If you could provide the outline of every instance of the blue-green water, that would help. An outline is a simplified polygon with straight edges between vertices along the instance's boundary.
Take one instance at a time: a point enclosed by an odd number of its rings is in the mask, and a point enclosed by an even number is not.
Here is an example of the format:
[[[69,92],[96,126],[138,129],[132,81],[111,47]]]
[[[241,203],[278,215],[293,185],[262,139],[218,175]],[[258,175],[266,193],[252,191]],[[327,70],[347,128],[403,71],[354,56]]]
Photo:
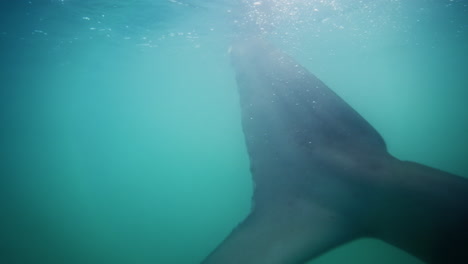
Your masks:
[[[419,162],[464,176],[468,176],[468,103],[468,72],[468,7],[466,1],[419,0],[409,1],[327,1],[274,0],[266,19],[261,9],[249,9],[234,1],[165,1],[161,0],[105,1],[52,0],[0,1],[0,263],[162,263],[199,263],[249,211],[252,188],[247,154],[242,133],[234,73],[229,61],[228,46],[240,20],[247,15],[253,15],[274,41],[324,81],[375,126],[385,139],[391,153],[400,158]],[[331,251],[312,263],[421,263],[411,256],[379,241],[364,239]]]

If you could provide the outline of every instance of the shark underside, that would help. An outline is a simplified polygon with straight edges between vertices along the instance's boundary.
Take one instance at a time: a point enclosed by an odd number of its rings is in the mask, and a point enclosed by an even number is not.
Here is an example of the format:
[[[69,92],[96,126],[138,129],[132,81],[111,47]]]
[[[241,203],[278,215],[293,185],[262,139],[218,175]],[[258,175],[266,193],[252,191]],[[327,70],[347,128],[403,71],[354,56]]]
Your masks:
[[[290,264],[303,263],[331,249],[360,237],[373,237],[394,245],[429,263],[467,263],[468,239],[468,184],[466,179],[455,175],[412,162],[400,161],[388,153],[383,138],[366,120],[315,76],[289,56],[260,38],[247,38],[235,42],[231,49],[232,62],[236,73],[241,109],[243,130],[250,159],[252,176],[255,185],[252,210],[245,220],[204,260],[203,264]]]

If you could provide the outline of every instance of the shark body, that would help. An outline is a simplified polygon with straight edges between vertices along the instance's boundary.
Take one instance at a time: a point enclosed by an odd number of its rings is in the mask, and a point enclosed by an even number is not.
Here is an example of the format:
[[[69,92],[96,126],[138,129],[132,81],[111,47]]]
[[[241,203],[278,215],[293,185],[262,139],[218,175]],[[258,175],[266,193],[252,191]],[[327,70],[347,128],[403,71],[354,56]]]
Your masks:
[[[468,181],[463,178],[419,164],[399,160],[388,153],[383,138],[366,120],[315,76],[289,56],[260,38],[252,38],[239,41],[233,45],[231,53],[238,86],[244,135],[250,159],[252,176],[255,185],[252,212],[205,260],[202,264],[296,264],[303,263],[331,249],[360,237],[375,237],[401,248],[429,263],[463,263],[468,259],[467,227],[468,219]]]

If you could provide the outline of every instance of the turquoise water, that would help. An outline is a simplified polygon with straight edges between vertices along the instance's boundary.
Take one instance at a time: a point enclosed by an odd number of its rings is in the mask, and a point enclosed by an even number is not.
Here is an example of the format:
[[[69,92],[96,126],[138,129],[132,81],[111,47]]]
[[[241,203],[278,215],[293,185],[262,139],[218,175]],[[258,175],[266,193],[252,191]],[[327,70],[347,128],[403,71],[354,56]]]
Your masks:
[[[369,1],[275,1],[264,9],[252,4],[247,7],[234,1],[156,1],[144,0],[124,1],[33,0],[0,2],[0,119],[1,123],[0,150],[0,263],[199,263],[249,211],[252,188],[247,154],[242,133],[236,85],[228,53],[229,43],[245,16],[252,15],[263,32],[325,82],[373,124],[385,139],[391,153],[400,158],[419,162],[464,176],[468,176],[468,114],[467,42],[468,8],[466,1]],[[408,255],[379,241],[363,239],[337,249],[310,263],[422,263]]]

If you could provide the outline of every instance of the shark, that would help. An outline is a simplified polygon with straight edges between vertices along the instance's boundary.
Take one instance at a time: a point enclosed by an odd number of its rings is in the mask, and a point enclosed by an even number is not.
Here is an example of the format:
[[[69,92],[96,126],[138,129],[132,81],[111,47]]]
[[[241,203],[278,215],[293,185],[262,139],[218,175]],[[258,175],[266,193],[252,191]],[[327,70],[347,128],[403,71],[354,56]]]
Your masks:
[[[238,87],[243,131],[250,161],[250,168],[254,184],[251,213],[203,260],[202,264],[297,264],[309,261],[332,249],[356,239],[364,237],[372,237],[393,245],[428,263],[468,263],[468,179],[414,162],[400,160],[389,153],[383,138],[364,118],[325,84],[290,56],[260,37],[238,39],[231,47],[230,53]]]

